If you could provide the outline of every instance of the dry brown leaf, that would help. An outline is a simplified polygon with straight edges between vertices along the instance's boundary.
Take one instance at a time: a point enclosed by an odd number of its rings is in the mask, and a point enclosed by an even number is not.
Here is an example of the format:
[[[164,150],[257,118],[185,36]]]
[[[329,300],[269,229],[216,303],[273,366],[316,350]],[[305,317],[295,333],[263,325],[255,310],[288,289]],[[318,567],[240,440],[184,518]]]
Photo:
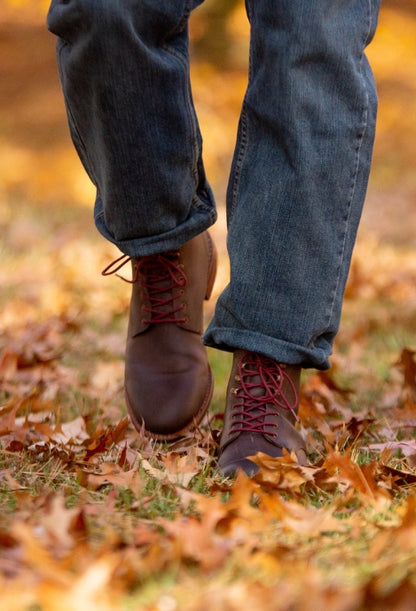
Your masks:
[[[140,462],[140,466],[151,476],[160,481],[168,481],[166,472],[162,469],[156,468],[158,467],[153,467],[148,460],[144,459],[143,458]]]
[[[296,494],[301,493],[302,487],[308,482],[313,482],[316,468],[303,466],[298,463],[296,457],[286,453],[284,457],[278,457],[274,458],[259,452],[256,456],[249,458],[260,467],[259,473],[254,476],[254,480],[263,485],[267,484],[279,490],[285,491],[289,491]]]
[[[219,516],[210,514],[204,514],[203,519],[200,520],[192,516],[188,517],[182,517],[173,521],[162,519],[157,521],[163,528],[173,543],[176,551],[181,559],[191,561],[197,562],[203,570],[211,570],[222,566],[230,550],[230,543],[225,536],[218,535],[215,530]]]
[[[182,456],[174,452],[168,452],[166,456],[162,458],[165,469],[166,478],[172,483],[187,488],[192,480],[199,471],[200,467],[198,463],[198,453],[195,446],[188,451],[188,453]]]
[[[129,424],[129,418],[125,418],[116,425],[117,426],[104,428],[105,427],[97,427],[88,442],[85,442],[86,448],[86,459],[89,460],[97,454],[105,452],[113,446],[126,438],[126,435]]]
[[[50,554],[42,543],[40,538],[35,535],[33,528],[21,521],[14,521],[10,528],[10,533],[19,543],[22,547],[23,551],[23,560],[26,565],[30,567],[33,576],[38,579],[49,581],[63,587],[70,588],[73,580],[72,575],[68,572],[66,568],[61,567],[57,560]]]
[[[389,441],[382,443],[371,443],[362,447],[363,450],[369,450],[381,452],[387,450],[390,455],[394,452],[399,451],[406,457],[410,457],[416,455],[416,440],[411,440],[393,441]]]
[[[58,494],[52,497],[45,511],[41,516],[36,530],[37,536],[45,542],[55,553],[60,555],[66,552],[73,547],[75,543],[71,531],[72,526],[81,511],[77,508],[67,509],[64,497]]]
[[[94,611],[116,611],[119,607],[119,602],[112,592],[111,579],[118,562],[116,557],[109,555],[92,562],[79,577],[73,578],[70,587],[57,587],[55,583],[46,581],[40,584],[38,591],[38,600],[43,611],[49,611],[74,611],[84,609]]]
[[[140,486],[139,478],[137,473],[137,469],[132,469],[125,472],[117,463],[109,462],[104,462],[97,465],[93,472],[88,472],[85,468],[83,472],[86,476],[84,485],[92,490],[96,490],[102,486],[109,484],[119,487],[126,488],[132,488],[136,490],[138,485]]]
[[[390,498],[390,495],[386,489],[378,485],[375,477],[377,466],[374,462],[368,465],[360,465],[352,460],[351,455],[351,449],[347,449],[345,453],[341,454],[337,451],[330,449],[322,467],[340,483],[345,483],[364,496],[368,502],[375,501],[381,497]]]
[[[52,439],[58,443],[64,444],[73,443],[82,444],[85,440],[89,439],[89,435],[87,433],[85,419],[81,416],[79,416],[70,422],[60,423],[56,426],[52,436]]]
[[[317,537],[325,533],[340,533],[347,532],[351,526],[347,519],[342,520],[335,518],[333,514],[339,508],[335,506],[327,508],[306,507],[294,501],[282,501],[284,511],[281,519],[284,526],[302,536]]]

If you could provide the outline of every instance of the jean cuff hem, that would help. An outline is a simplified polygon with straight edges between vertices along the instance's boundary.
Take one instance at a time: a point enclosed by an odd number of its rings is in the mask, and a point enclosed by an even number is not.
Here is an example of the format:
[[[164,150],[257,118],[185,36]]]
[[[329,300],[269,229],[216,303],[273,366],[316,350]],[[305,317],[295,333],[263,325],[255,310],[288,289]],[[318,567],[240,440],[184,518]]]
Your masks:
[[[205,345],[222,350],[232,352],[236,349],[241,349],[262,354],[271,358],[277,362],[296,365],[299,365],[304,368],[313,368],[321,370],[329,369],[330,365],[328,355],[320,348],[307,348],[303,346],[294,344],[267,336],[260,333],[237,329],[231,329],[216,327],[208,327],[203,339]]]
[[[216,220],[217,216],[215,209],[210,211],[202,210],[196,210],[191,218],[187,219],[184,223],[167,232],[157,235],[143,237],[123,240],[117,240],[107,229],[103,216],[99,215],[95,217],[95,223],[98,230],[105,238],[114,244],[125,254],[131,257],[139,257],[151,255],[178,249],[184,244],[213,225]]]

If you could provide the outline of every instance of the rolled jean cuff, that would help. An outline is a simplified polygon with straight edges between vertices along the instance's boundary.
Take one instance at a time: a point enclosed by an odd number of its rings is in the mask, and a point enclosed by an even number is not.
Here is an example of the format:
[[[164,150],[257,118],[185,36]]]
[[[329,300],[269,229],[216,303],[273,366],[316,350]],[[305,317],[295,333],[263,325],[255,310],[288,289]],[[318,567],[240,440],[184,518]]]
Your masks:
[[[125,254],[132,257],[139,257],[151,255],[178,249],[184,244],[213,225],[217,218],[217,213],[215,208],[202,207],[193,209],[191,216],[186,221],[170,230],[157,235],[126,239],[116,239],[109,230],[105,222],[104,214],[100,200],[97,198],[95,205],[95,223],[98,230],[105,238],[114,244]]]
[[[325,370],[330,367],[329,358],[332,350],[328,343],[328,351],[318,347],[309,348],[299,345],[294,344],[258,333],[246,330],[227,328],[213,327],[209,327],[204,335],[203,340],[205,345],[225,351],[232,352],[237,349],[240,349],[261,354],[269,357],[275,361],[281,363],[299,365],[304,368],[314,368],[320,370]]]

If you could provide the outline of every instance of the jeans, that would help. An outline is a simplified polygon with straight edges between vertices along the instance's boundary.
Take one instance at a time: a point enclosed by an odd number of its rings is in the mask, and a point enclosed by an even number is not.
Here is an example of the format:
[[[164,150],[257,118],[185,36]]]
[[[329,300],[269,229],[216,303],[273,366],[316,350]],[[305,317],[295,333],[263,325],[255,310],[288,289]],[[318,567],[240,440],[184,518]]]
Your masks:
[[[205,344],[226,350],[240,348],[264,354],[279,362],[326,369],[338,327],[349,266],[367,186],[375,130],[377,99],[373,76],[364,52],[375,32],[380,0],[245,0],[251,27],[249,82],[242,108],[227,195],[228,248],[231,266],[230,283],[218,299],[214,316],[204,336]],[[48,15],[48,28],[58,36],[58,62],[71,134],[80,157],[97,190],[94,219],[100,232],[126,254],[135,257],[176,249],[216,221],[215,200],[206,178],[202,160],[202,143],[189,82],[188,16],[202,0],[53,0]]]

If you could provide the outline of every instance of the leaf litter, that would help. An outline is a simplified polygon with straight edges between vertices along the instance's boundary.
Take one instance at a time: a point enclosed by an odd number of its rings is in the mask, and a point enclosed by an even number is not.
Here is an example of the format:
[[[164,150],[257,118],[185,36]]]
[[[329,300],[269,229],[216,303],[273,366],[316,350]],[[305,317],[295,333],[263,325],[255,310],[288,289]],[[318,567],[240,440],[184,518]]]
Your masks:
[[[308,466],[299,465],[293,455],[274,459],[260,453],[254,459],[261,471],[251,479],[240,473],[235,481],[225,480],[215,472],[216,433],[211,422],[205,422],[196,433],[167,446],[153,442],[133,430],[127,418],[106,419],[106,405],[85,407],[73,418],[64,398],[76,378],[68,373],[63,356],[74,333],[82,336],[84,326],[53,318],[39,325],[29,325],[17,333],[3,333],[1,362],[7,364],[7,355],[14,354],[13,366],[2,367],[1,387],[4,400],[0,410],[0,490],[3,498],[0,534],[0,568],[2,596],[11,610],[37,604],[42,609],[116,609],[127,598],[137,601],[138,608],[234,609],[245,600],[266,609],[307,609],[316,604],[329,609],[380,608],[392,600],[404,606],[415,592],[416,566],[416,502],[411,489],[416,484],[414,430],[416,407],[412,399],[415,352],[405,347],[396,360],[402,376],[396,395],[399,399],[390,409],[391,423],[387,427],[384,414],[354,406],[351,397],[360,393],[339,382],[334,373],[311,375],[304,383],[300,412],[301,428],[307,438],[313,460]],[[167,582],[159,595],[156,585],[164,574]],[[35,348],[28,348],[32,331]]]
[[[414,609],[416,597],[416,433],[416,304],[414,248],[398,248],[365,236],[358,242],[346,294],[343,322],[330,372],[304,376],[299,426],[308,443],[310,464],[302,467],[290,454],[276,460],[260,454],[254,458],[261,470],[252,480],[241,474],[233,481],[222,479],[214,468],[225,384],[225,359],[210,352],[219,388],[213,407],[215,414],[194,433],[170,445],[154,443],[133,430],[126,417],[122,390],[124,337],[128,295],[124,286],[104,285],[97,272],[114,256],[110,246],[94,239],[85,209],[49,205],[54,200],[90,201],[92,191],[78,187],[76,163],[66,149],[55,150],[49,178],[41,170],[51,158],[27,152],[2,142],[6,164],[2,170],[3,183],[26,190],[31,179],[36,182],[26,204],[13,190],[10,201],[0,193],[0,221],[3,230],[1,284],[7,288],[0,303],[0,600],[7,611],[108,610],[130,608],[157,611],[309,610]],[[197,65],[193,79],[201,89],[201,120],[207,125],[206,149],[221,153],[209,156],[210,175],[221,174],[234,129],[232,109],[245,88],[245,77],[237,71],[229,75],[229,88],[210,67]],[[407,33],[402,45],[388,45],[396,53],[407,45],[408,60],[416,38],[407,34],[413,20],[387,6],[387,10]],[[391,116],[395,135],[402,126],[395,112],[381,114],[381,136],[388,131]],[[386,73],[392,84],[403,61],[393,61]],[[215,118],[224,111],[225,122],[215,129]],[[374,64],[385,62],[387,54],[379,53]],[[379,40],[392,33],[385,25]],[[49,202],[39,202],[39,189]],[[63,179],[57,190],[54,174]],[[381,144],[393,151],[386,137]],[[383,196],[391,205],[392,192]],[[220,279],[227,279],[221,263]],[[19,3],[19,21],[24,12]]]
[[[0,575],[1,599],[6,609],[118,609],[127,606],[147,610],[180,609],[236,609],[240,606],[276,610],[323,608],[331,610],[411,608],[416,586],[416,503],[414,495],[416,455],[415,353],[411,343],[380,352],[380,324],[398,330],[394,296],[385,291],[386,304],[355,280],[367,275],[368,252],[357,252],[356,267],[345,302],[346,322],[340,333],[330,373],[309,373],[303,378],[299,428],[308,442],[310,465],[301,467],[289,453],[277,460],[260,454],[253,458],[261,469],[252,480],[241,474],[234,480],[224,480],[214,469],[222,415],[222,396],[228,372],[220,354],[209,353],[221,388],[210,415],[193,434],[169,444],[155,443],[134,430],[126,417],[122,390],[124,326],[120,324],[120,310],[128,303],[123,292],[112,301],[99,293],[115,289],[102,285],[94,287],[96,303],[112,303],[113,315],[91,319],[82,302],[84,290],[70,283],[65,289],[73,295],[71,307],[40,319],[22,305],[23,319],[17,317],[16,301],[6,303],[2,315],[10,322],[0,334]],[[401,283],[414,284],[412,261],[401,268]],[[358,309],[363,307],[373,321],[372,326],[364,326]],[[416,340],[410,327],[411,314],[403,317],[409,340]],[[366,353],[389,366],[378,370],[374,361],[366,361]],[[393,286],[388,273],[384,270],[384,287]],[[80,282],[73,273],[71,282]]]

